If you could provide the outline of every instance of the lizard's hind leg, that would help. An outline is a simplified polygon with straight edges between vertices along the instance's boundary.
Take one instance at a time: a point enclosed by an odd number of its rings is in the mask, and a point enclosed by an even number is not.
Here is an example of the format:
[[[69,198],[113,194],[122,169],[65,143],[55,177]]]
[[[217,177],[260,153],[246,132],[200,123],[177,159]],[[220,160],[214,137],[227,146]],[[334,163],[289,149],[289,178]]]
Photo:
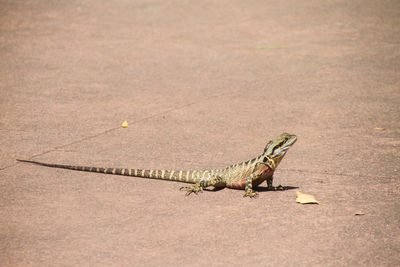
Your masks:
[[[204,179],[199,182],[194,184],[193,186],[185,187],[181,187],[180,190],[182,190],[186,191],[186,196],[190,195],[192,193],[198,194],[198,193],[203,191],[203,187],[204,188],[211,186],[214,186],[224,184],[223,178],[219,176],[216,177]]]

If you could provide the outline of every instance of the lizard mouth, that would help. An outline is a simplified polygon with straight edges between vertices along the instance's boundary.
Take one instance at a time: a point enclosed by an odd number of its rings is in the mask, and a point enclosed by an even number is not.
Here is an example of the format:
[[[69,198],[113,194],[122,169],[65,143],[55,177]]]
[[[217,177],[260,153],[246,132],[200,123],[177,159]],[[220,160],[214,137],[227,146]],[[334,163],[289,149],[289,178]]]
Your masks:
[[[297,141],[297,137],[295,135],[291,135],[289,139],[287,139],[283,145],[283,146],[275,148],[273,151],[273,153],[274,155],[283,157],[289,148]]]

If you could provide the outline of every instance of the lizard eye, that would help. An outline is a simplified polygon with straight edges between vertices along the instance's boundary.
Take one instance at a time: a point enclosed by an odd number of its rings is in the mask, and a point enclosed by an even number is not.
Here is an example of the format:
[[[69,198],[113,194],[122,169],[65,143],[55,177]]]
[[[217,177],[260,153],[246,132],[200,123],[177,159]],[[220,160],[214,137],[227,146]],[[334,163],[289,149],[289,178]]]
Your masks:
[[[264,163],[267,162],[268,158],[266,157],[264,157],[263,160]]]

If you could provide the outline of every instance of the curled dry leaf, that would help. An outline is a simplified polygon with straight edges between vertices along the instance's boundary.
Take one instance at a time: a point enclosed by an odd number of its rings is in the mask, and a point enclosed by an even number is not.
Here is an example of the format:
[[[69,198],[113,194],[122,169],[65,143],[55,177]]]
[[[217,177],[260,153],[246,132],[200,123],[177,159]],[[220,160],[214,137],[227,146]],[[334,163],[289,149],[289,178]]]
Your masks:
[[[379,127],[375,127],[374,130],[381,131],[385,130],[385,128]]]
[[[123,128],[129,127],[128,126],[128,122],[126,121],[124,121],[121,126]]]
[[[361,211],[357,211],[357,213],[356,211],[354,215],[358,216],[365,215],[365,213]]]
[[[296,202],[300,203],[301,204],[319,204],[319,202],[315,199],[313,195],[305,194],[302,193],[297,191],[296,193],[297,195]]]

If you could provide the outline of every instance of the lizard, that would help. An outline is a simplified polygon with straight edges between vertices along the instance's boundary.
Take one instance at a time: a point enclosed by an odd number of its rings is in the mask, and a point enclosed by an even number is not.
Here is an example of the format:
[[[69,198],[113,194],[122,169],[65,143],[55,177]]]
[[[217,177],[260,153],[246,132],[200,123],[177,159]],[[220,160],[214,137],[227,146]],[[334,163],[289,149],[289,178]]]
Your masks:
[[[115,168],[91,167],[75,165],[69,165],[46,163],[37,161],[16,159],[17,161],[31,163],[47,167],[60,168],[72,170],[129,176],[174,181],[193,184],[192,186],[186,187],[179,188],[186,191],[186,195],[202,192],[204,188],[211,186],[215,188],[221,188],[225,187],[233,189],[245,189],[244,197],[254,198],[259,194],[253,189],[266,180],[268,190],[286,190],[281,185],[277,186],[273,186],[273,173],[285,155],[288,149],[296,142],[297,138],[294,134],[283,133],[267,143],[262,154],[250,160],[232,165],[223,169],[198,171],[194,170],[187,171],[163,170],[147,170],[137,169]]]

